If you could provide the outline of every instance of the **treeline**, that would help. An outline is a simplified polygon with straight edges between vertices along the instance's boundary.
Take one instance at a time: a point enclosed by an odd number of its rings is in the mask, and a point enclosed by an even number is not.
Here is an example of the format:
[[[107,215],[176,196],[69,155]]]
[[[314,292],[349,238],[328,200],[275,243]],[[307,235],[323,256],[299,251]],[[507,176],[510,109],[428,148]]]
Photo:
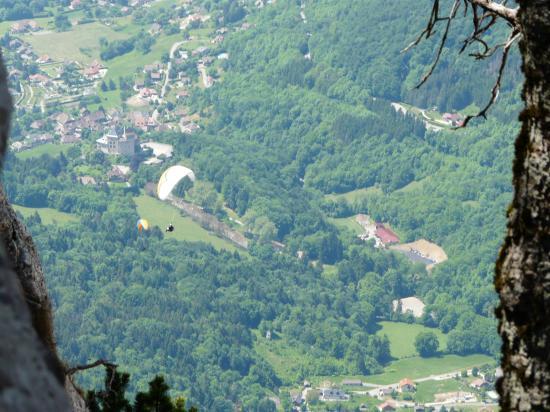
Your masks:
[[[148,33],[142,30],[139,34],[128,39],[120,40],[114,40],[109,42],[106,38],[100,38],[100,45],[101,49],[100,54],[101,59],[106,61],[123,55],[129,53],[135,49],[144,54],[150,53],[152,47],[155,43],[155,38]]]
[[[55,5],[59,2],[46,0],[35,0],[31,1],[21,0],[0,0],[0,20],[18,20],[31,18],[44,11],[45,7],[52,5]]]

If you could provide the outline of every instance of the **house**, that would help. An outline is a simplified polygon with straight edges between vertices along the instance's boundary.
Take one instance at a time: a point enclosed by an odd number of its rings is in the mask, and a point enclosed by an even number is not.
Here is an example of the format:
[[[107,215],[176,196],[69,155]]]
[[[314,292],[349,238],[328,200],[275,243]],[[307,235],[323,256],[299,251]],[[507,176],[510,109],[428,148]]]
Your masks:
[[[192,51],[192,56],[196,56],[204,54],[209,50],[208,48],[204,46],[201,46]]]
[[[220,34],[218,35],[217,35],[211,40],[211,44],[219,44],[223,42],[224,38],[224,36]]]
[[[471,382],[469,386],[475,389],[479,390],[488,386],[489,384],[485,380],[481,378],[477,378]]]
[[[294,390],[290,391],[290,397],[292,402],[294,406],[299,406],[302,404],[303,400],[301,391],[297,390]]]
[[[499,396],[497,392],[493,390],[489,391],[488,390],[486,394],[489,399],[494,402],[498,402],[499,398]]]
[[[377,406],[377,409],[382,412],[395,411],[396,409],[396,403],[389,400]]]
[[[158,99],[158,94],[156,90],[151,88],[142,88],[139,92],[139,97],[145,100],[148,100],[153,101]]]
[[[128,115],[129,122],[130,121],[134,127],[140,129],[144,131],[150,131],[157,125],[154,119],[146,113],[138,112],[133,112]]]
[[[94,177],[87,175],[83,176],[81,176],[77,177],[77,180],[83,185],[97,186],[97,182]]]
[[[26,149],[30,147],[27,142],[18,141],[16,142],[15,142],[10,145],[10,149],[15,152],[19,152]]]
[[[185,121],[182,117],[182,121],[180,121],[180,130],[182,133],[191,134],[200,129],[199,125],[191,121]]]
[[[342,381],[342,385],[347,386],[362,386],[363,384],[364,383],[360,380],[351,379],[347,379]]]
[[[384,224],[380,223],[376,223],[375,235],[380,241],[384,246],[388,244],[394,243],[398,243],[400,240],[398,236],[390,229],[385,226]]]
[[[69,114],[65,113],[66,112],[61,112],[54,116],[54,118],[58,126],[62,126],[64,125],[72,120]]]
[[[149,32],[149,34],[154,36],[157,35],[161,32],[162,27],[161,25],[157,23],[153,23],[150,27]]]
[[[158,82],[162,80],[162,75],[161,73],[157,71],[154,71],[150,73],[150,77],[153,82]]]
[[[339,401],[348,401],[350,397],[343,391],[339,389],[333,388],[321,388],[320,391],[320,395],[319,400],[324,402]]]
[[[11,25],[10,32],[14,34],[24,33],[28,31],[35,31],[39,30],[39,26],[38,25],[35,21],[31,20],[25,20],[17,22]]]
[[[464,119],[464,118],[465,117],[460,114],[456,113],[444,113],[442,117],[449,124],[454,127],[459,126],[461,126]]]
[[[97,149],[107,154],[113,154],[125,156],[131,156],[135,154],[135,148],[137,141],[137,136],[132,132],[127,132],[125,129],[121,134],[114,126],[100,138],[96,140]]]
[[[416,386],[412,380],[407,378],[404,378],[399,382],[398,387],[399,392],[411,392],[416,390]]]
[[[229,54],[225,52],[220,54],[217,57],[217,59],[221,60],[225,60],[229,59]]]
[[[85,77],[91,80],[93,79],[97,79],[102,78],[106,71],[104,66],[102,64],[95,60],[88,67],[84,69],[83,73]]]
[[[74,10],[80,7],[81,5],[81,0],[72,0],[69,6],[69,9]]]
[[[79,133],[66,133],[68,134],[63,134],[60,139],[60,142],[63,144],[71,144],[79,142],[81,139],[81,137]]]
[[[130,173],[130,167],[122,165],[113,165],[112,169],[108,172],[107,177],[109,181],[111,181],[126,182]]]
[[[138,91],[145,87],[144,81],[142,80],[136,80],[133,87],[135,91]]]
[[[145,65],[143,71],[145,74],[150,73],[154,71],[160,71],[162,68],[162,64],[157,62],[149,65]]]
[[[102,110],[98,110],[96,111],[91,113],[87,116],[91,122],[98,123],[103,123],[107,120],[105,114]]]
[[[48,63],[52,61],[52,60],[47,54],[39,57],[36,61],[36,63],[40,64],[44,64]]]
[[[46,122],[43,120],[36,120],[32,122],[30,126],[31,129],[36,130],[42,129],[46,126]]]
[[[189,96],[189,91],[184,89],[185,90],[180,90],[177,92],[177,96],[176,96],[178,101],[182,100]]]
[[[385,398],[386,396],[390,396],[393,392],[396,389],[392,387],[382,387],[384,388],[379,388],[376,394],[377,398],[381,400]]]
[[[45,75],[38,73],[37,74],[33,74],[29,76],[29,80],[31,83],[44,85],[48,83],[50,79]]]
[[[40,28],[37,22],[33,20],[29,20],[28,22],[27,20],[27,26],[30,31],[36,31],[40,30]]]
[[[11,40],[10,40],[8,44],[8,48],[11,50],[15,50],[22,46],[22,41],[16,38]]]

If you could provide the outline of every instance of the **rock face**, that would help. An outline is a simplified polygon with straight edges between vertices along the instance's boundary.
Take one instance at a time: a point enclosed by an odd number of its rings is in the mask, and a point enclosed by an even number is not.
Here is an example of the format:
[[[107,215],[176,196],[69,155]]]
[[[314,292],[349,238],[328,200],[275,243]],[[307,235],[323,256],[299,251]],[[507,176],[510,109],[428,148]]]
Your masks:
[[[20,412],[37,411],[72,411],[67,394],[64,389],[65,378],[65,368],[58,358],[55,347],[51,307],[36,249],[28,232],[18,220],[13,210],[9,205],[2,190],[0,190],[0,322],[2,329],[0,336],[0,411]],[[4,66],[0,62],[0,159],[3,159],[7,144],[11,111],[11,100],[8,91]]]

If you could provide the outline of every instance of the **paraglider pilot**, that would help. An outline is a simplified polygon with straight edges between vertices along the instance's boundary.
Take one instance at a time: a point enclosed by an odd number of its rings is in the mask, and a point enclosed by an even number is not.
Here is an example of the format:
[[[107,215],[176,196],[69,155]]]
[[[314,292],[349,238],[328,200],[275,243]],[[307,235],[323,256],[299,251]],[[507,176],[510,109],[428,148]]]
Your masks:
[[[174,230],[174,226],[170,223],[166,229],[166,232],[173,232]]]

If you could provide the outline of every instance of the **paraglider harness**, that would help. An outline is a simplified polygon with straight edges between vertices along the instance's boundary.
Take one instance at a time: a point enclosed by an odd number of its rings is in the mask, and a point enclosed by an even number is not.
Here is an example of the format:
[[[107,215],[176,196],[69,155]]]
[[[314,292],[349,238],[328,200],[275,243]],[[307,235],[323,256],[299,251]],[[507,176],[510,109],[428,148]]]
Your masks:
[[[173,232],[174,230],[174,226],[170,223],[166,229],[166,232]]]

